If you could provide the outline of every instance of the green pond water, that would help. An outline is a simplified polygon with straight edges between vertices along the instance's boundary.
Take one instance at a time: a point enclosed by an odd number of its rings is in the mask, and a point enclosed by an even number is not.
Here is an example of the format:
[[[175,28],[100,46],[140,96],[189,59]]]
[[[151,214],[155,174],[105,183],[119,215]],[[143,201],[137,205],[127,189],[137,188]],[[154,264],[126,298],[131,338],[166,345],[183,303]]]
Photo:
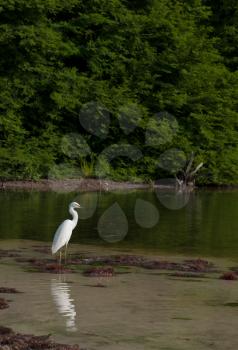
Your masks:
[[[127,192],[93,193],[80,193],[30,192],[0,192],[0,239],[27,239],[43,241],[51,241],[55,231],[60,222],[69,217],[68,210],[68,203],[74,200],[79,201],[84,208],[79,210],[79,223],[75,230],[71,239],[73,243],[104,245],[128,249],[141,248],[145,250],[154,250],[187,254],[233,257],[238,256],[238,191],[207,191],[203,190],[194,192],[184,199],[172,192],[135,191]]]
[[[238,348],[237,332],[238,316],[238,281],[226,281],[219,278],[222,272],[229,270],[233,266],[238,266],[238,232],[237,227],[238,191],[203,191],[195,192],[189,195],[167,191],[158,192],[144,191],[93,193],[69,193],[6,191],[0,192],[0,249],[6,250],[11,249],[13,256],[0,258],[0,286],[16,288],[23,293],[15,294],[0,294],[9,301],[9,308],[0,311],[0,325],[11,327],[17,332],[39,335],[51,334],[54,341],[70,344],[78,344],[85,350],[100,350],[233,350]],[[111,277],[85,277],[81,271],[64,274],[35,272],[29,269],[28,265],[17,260],[14,256],[15,252],[22,258],[51,259],[50,249],[52,238],[59,223],[70,215],[67,211],[68,203],[74,200],[80,202],[84,209],[79,210],[80,221],[73,234],[68,254],[83,254],[91,256],[110,254],[140,254],[152,259],[165,259],[172,262],[178,262],[195,257],[206,258],[215,265],[216,271],[196,278],[172,276],[170,271],[152,270],[135,267],[121,267],[124,272]]]

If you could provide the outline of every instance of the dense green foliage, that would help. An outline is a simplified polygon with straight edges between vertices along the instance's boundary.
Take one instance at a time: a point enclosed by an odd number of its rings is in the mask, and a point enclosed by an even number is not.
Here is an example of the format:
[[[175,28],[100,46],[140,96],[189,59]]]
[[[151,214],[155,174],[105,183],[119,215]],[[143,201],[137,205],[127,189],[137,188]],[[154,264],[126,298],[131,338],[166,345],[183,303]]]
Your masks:
[[[196,154],[196,163],[203,161],[205,165],[200,183],[237,183],[238,173],[238,148],[237,144],[238,128],[238,75],[237,70],[238,20],[238,4],[232,0],[188,0],[146,0],[67,0],[0,0],[0,158],[0,178],[5,179],[34,179],[52,176],[95,176],[94,165],[100,153],[112,144],[132,144],[144,154],[133,162],[122,154],[113,159],[111,174],[115,179],[152,179],[169,176],[169,170],[159,167],[159,158],[164,152],[175,148],[183,151],[187,158],[192,151]],[[80,144],[83,150],[88,143],[90,151],[85,153],[81,150],[76,157],[62,147],[62,139],[76,132],[85,138]],[[158,123],[153,115],[166,111],[172,115],[171,123]],[[107,116],[102,125],[94,127],[96,134],[91,132],[93,118],[102,114]],[[137,127],[129,129],[138,115]],[[153,137],[164,141],[152,142]]]

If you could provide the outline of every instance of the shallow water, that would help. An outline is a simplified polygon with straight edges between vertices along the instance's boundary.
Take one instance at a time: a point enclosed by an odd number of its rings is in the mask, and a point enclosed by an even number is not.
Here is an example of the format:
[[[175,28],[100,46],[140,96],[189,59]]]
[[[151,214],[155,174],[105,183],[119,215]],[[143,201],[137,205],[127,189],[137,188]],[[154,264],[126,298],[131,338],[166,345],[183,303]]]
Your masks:
[[[94,278],[86,277],[80,272],[68,274],[57,274],[33,272],[13,258],[0,258],[0,286],[13,287],[23,292],[19,294],[4,294],[0,295],[11,301],[8,309],[0,310],[0,325],[8,326],[19,332],[38,335],[50,333],[55,341],[71,344],[76,343],[88,350],[159,350],[180,350],[233,349],[237,348],[236,328],[238,320],[238,281],[225,281],[219,279],[220,273],[210,274],[203,278],[189,278],[173,277],[166,271],[144,269],[136,267],[130,267],[123,273],[110,278]],[[84,209],[80,212],[80,222],[73,235],[68,253],[85,253],[91,256],[109,254],[138,254],[153,258],[177,261],[196,256],[214,262],[218,270],[224,271],[238,264],[237,209],[238,192],[220,192],[204,191],[192,194],[186,206],[179,210],[170,210],[168,206],[181,204],[181,199],[172,200],[167,194],[163,194],[162,201],[167,207],[162,205],[157,195],[152,192],[137,191],[129,193],[79,194],[74,193],[0,192],[0,249],[17,249],[22,257],[50,258],[50,254],[40,252],[35,248],[49,246],[56,226],[67,216],[67,203],[76,199],[84,205]],[[102,232],[103,240],[97,231],[98,223],[104,212],[113,205],[116,201],[128,219],[128,231],[123,240],[112,243],[108,243],[108,232]],[[121,223],[123,215],[116,211],[113,218],[109,216],[104,222],[117,231],[115,236],[109,235],[109,239],[116,240],[125,227]],[[159,213],[159,219],[153,228],[145,228],[156,221],[156,213],[146,207],[145,202],[152,204]],[[136,219],[135,209],[138,198],[142,200],[142,207],[137,208],[144,221]]]
[[[85,277],[81,273],[67,274],[57,274],[30,272],[17,264],[13,258],[2,258],[0,265],[0,286],[13,287],[24,293],[7,295],[11,301],[8,309],[2,310],[0,314],[1,324],[11,327],[16,331],[35,334],[52,334],[54,340],[71,344],[78,343],[83,348],[90,349],[127,350],[149,349],[198,349],[234,349],[238,344],[236,336],[236,327],[238,320],[237,307],[228,306],[238,302],[238,282],[225,281],[218,279],[216,275],[205,278],[194,279],[173,277],[160,271],[137,268],[129,268],[127,273],[117,275],[111,278],[93,278]],[[39,257],[43,255],[35,251],[36,242],[11,240],[1,244],[4,249],[18,248],[20,255]],[[75,244],[71,248],[71,253],[76,252],[91,254],[110,254],[119,252],[103,248]],[[234,261],[218,258],[211,259],[219,269],[234,265]],[[182,255],[165,258],[179,261],[184,258]],[[96,287],[100,283],[106,287]],[[43,245],[37,241],[37,245]]]

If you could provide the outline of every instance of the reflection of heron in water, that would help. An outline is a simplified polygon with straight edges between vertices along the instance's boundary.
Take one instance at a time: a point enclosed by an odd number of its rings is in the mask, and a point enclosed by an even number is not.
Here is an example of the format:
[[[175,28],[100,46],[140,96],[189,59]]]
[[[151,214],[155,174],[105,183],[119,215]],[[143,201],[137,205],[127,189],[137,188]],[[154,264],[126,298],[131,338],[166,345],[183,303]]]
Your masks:
[[[74,299],[71,298],[70,293],[70,287],[68,283],[63,281],[62,280],[61,275],[59,279],[52,279],[51,282],[51,293],[54,301],[57,307],[57,309],[60,315],[64,316],[66,319],[66,329],[70,331],[76,331],[77,329],[75,324],[76,318],[76,312],[74,303]]]

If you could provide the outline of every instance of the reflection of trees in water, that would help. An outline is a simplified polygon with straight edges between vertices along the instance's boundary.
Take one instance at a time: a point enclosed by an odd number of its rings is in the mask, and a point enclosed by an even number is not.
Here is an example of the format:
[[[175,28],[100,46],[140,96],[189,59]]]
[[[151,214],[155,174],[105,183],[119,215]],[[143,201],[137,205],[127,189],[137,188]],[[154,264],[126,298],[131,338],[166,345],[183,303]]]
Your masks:
[[[59,314],[66,318],[66,329],[70,331],[75,331],[77,330],[76,325],[76,312],[74,303],[74,299],[71,298],[70,293],[70,285],[66,282],[62,281],[62,276],[60,276],[59,279],[52,279],[51,282],[51,294],[53,299],[55,303]]]
[[[172,204],[177,207],[187,202],[186,194],[174,193],[172,198],[166,194],[166,191],[158,193],[151,191],[143,191],[95,193],[77,194],[79,193],[30,192],[0,191],[0,239],[7,239],[15,238],[36,239],[43,241],[51,241],[58,223],[65,219],[66,211],[66,205],[79,195],[79,203],[84,204],[84,211],[75,232],[72,237],[72,242],[86,243],[90,242],[99,244],[103,242],[97,233],[97,224],[102,214],[116,202],[126,215],[128,222],[128,233],[121,244],[129,248],[140,247],[144,249],[151,247],[171,251],[179,249],[188,252],[193,249],[198,254],[215,254],[237,255],[238,243],[237,229],[238,191],[222,191],[216,190],[196,190],[190,194],[190,198],[186,206],[178,210],[171,210],[160,202],[162,201],[168,206]],[[137,224],[134,213],[135,204],[138,199],[150,202],[156,207],[160,214],[159,224],[151,228],[144,228]],[[93,215],[89,219],[85,219],[89,214]],[[86,212],[88,207],[91,213]]]
[[[209,191],[197,191],[192,193],[189,203],[186,209],[187,237],[186,246],[188,249],[195,248],[195,252],[206,254],[217,254],[231,256],[237,251],[238,243],[238,237],[236,234],[238,228],[236,219],[238,207],[237,192],[211,190]]]
[[[187,223],[188,231],[186,242],[186,246],[189,250],[190,249],[196,248],[199,244],[200,238],[199,239],[200,233],[200,229],[202,213],[201,211],[202,207],[201,204],[201,199],[194,191],[190,193],[190,197],[189,202],[186,208],[186,219]]]
[[[72,193],[61,194],[45,192],[15,191],[2,191],[0,194],[0,204],[1,208],[0,215],[0,232],[1,238],[35,239],[39,239],[45,241],[51,241],[53,232],[54,233],[58,223],[64,219],[65,219],[66,207],[63,203],[69,203],[72,198]],[[9,230],[9,222],[11,222],[11,226]]]
[[[206,249],[208,252],[218,253],[222,255],[237,255],[238,242],[237,229],[238,227],[237,222],[238,200],[237,202],[238,195],[237,191],[225,191],[211,190],[209,191],[203,192],[199,195],[202,197],[202,217],[200,229],[203,235],[202,239],[206,245]]]

